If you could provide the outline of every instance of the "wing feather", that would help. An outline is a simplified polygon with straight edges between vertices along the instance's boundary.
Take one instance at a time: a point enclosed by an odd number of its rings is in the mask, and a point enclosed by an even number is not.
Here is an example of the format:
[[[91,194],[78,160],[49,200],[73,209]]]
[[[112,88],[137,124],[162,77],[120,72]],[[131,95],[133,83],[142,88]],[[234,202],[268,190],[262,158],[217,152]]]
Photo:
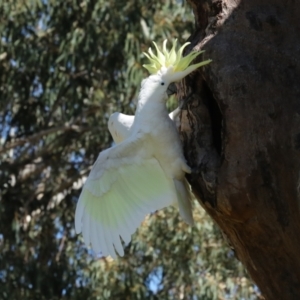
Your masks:
[[[93,225],[96,230],[97,228],[97,234],[96,238],[95,243],[97,246],[97,248],[94,248],[93,246],[94,251],[98,253],[101,251],[102,255],[105,256],[109,255],[109,252],[106,246],[106,243],[104,237],[104,233],[103,228],[102,226],[98,226],[97,222],[93,220],[92,225]]]
[[[90,224],[89,230],[90,228],[90,240],[92,247],[93,250],[97,253],[101,252],[103,256],[105,256],[109,255],[109,251],[105,240],[104,233],[101,226],[98,226],[96,219],[99,217],[100,218],[105,222],[107,217],[106,210],[106,206],[104,202],[104,204],[99,211],[97,206],[95,206],[95,202],[97,201],[97,198],[95,197],[86,190],[83,191],[85,198],[82,199],[84,199],[90,203],[90,206],[87,206],[87,211],[86,209],[85,214],[90,221],[89,226]],[[84,223],[81,225],[84,226]]]
[[[104,224],[102,226],[99,226],[97,221],[96,223],[96,227],[98,231],[98,228],[102,227],[103,230],[102,230],[104,241],[108,251],[108,253],[113,259],[115,256],[115,252],[113,248],[113,239],[109,226],[106,225],[111,224],[111,221],[109,217],[109,210],[110,208],[107,202],[107,199],[102,199],[104,200],[103,203],[103,222]],[[99,206],[95,206],[95,207],[100,208]],[[99,246],[101,250],[101,245],[99,245]],[[92,246],[93,248],[93,243]]]
[[[128,174],[127,176],[124,170],[120,170],[120,181],[119,179],[121,190],[120,188],[120,192],[124,195],[130,190],[129,194],[131,198],[131,202],[135,208],[136,207],[138,211],[145,215],[146,214],[148,214],[151,210],[152,206],[146,198],[144,194],[139,191],[141,185],[137,185],[136,181],[132,183],[128,182]],[[129,177],[135,177],[133,176],[137,174],[133,174]],[[140,184],[142,180],[142,177],[140,177]]]
[[[115,237],[114,238],[114,242],[115,249],[121,257],[124,253],[122,244],[121,243],[120,236],[118,232],[119,231],[115,229],[120,227],[120,219],[118,218],[120,215],[120,214],[116,209],[118,203],[116,203],[116,197],[113,197],[111,202],[112,202],[110,207],[111,207],[110,213],[111,215],[111,221],[114,225],[115,223],[116,228],[111,227],[111,232],[112,230]]]
[[[91,239],[91,235],[90,237],[91,232],[90,219],[88,215],[89,214],[83,214],[82,224],[83,222],[82,229],[82,233],[85,245],[88,247],[90,245]]]
[[[115,197],[112,198],[115,200],[112,204],[112,209],[114,209],[118,220],[117,225],[119,230],[119,234],[122,238],[126,245],[130,242],[131,238],[131,231],[132,231],[130,222],[125,218],[126,213],[127,211],[126,207],[126,203],[123,200],[119,195],[115,194]],[[115,193],[115,191],[112,192]]]
[[[82,192],[77,203],[75,214],[75,230],[77,234],[81,232],[82,222],[82,217],[84,213],[85,208],[87,201],[82,200],[80,199],[84,197],[84,194],[83,196],[84,191],[82,191]]]
[[[120,238],[120,227],[121,225],[119,221],[120,221],[120,217],[123,214],[115,210],[116,207],[118,207],[118,203],[115,201],[119,198],[113,197],[112,196],[111,200],[108,212],[107,211],[110,220],[109,224],[111,224],[111,226],[107,226],[107,232],[109,232],[109,234],[108,234],[111,239],[111,243],[113,244],[114,248],[119,254],[119,255],[123,256],[124,254],[123,246],[122,246]]]
[[[113,138],[116,143],[119,143],[128,138],[130,134],[130,129],[134,121],[134,116],[124,114],[116,112],[110,116],[108,124],[108,128]]]
[[[131,168],[131,172],[132,176],[128,176],[124,178],[124,179],[129,190],[130,187],[132,193],[136,195],[141,203],[145,206],[149,207],[150,211],[161,209],[172,204],[176,203],[176,196],[174,193],[174,186],[171,181],[168,180],[163,172],[164,171],[158,172],[156,171],[161,168],[158,163],[155,159],[151,159],[143,168],[144,172],[139,172],[139,170]],[[153,190],[155,192],[152,196]],[[138,180],[134,179],[138,178]]]
[[[84,240],[86,244],[91,244],[92,248],[96,253],[101,251],[104,256],[109,255],[116,258],[116,250],[121,257],[124,253],[120,238],[121,237],[126,244],[130,242],[132,235],[148,213],[152,212],[175,203],[176,201],[176,192],[173,181],[168,179],[155,158],[151,158],[140,160],[129,159],[127,160],[119,156],[119,154],[110,156],[108,152],[98,158],[88,179],[84,186],[76,208],[75,221],[76,232],[83,232]],[[119,166],[117,170],[116,165]]]
[[[90,221],[91,229],[90,227],[91,233],[91,242],[92,248],[95,253],[99,253],[101,250],[101,254],[104,256],[106,256],[108,252],[107,248],[106,247],[106,243],[105,243],[103,235],[101,235],[99,234],[100,230],[97,226],[96,222],[93,220]],[[101,239],[102,237],[102,241]]]

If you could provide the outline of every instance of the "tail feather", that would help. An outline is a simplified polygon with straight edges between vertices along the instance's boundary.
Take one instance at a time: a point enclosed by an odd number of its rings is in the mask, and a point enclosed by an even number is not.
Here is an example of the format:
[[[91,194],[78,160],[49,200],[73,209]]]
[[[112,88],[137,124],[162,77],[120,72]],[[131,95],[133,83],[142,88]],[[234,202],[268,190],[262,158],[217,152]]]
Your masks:
[[[190,189],[190,187],[186,179],[182,180],[184,181],[177,180],[175,178],[174,182],[176,189],[178,201],[178,205],[180,213],[181,216],[186,223],[192,226],[194,225],[194,222],[192,212],[192,200],[193,198]]]

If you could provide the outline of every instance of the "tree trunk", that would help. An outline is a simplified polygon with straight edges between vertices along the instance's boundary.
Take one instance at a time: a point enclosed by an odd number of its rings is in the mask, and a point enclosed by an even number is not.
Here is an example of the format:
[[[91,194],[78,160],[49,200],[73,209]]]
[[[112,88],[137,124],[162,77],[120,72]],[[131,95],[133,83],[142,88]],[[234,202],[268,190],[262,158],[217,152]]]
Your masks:
[[[194,173],[188,178],[199,201],[225,234],[235,250],[237,256],[246,268],[266,299],[300,299],[300,135],[300,1],[258,0],[188,0],[194,11],[196,23],[196,31],[191,38],[191,48],[206,50],[204,57],[214,60],[211,64],[183,81],[179,86],[179,96],[182,102],[181,131],[188,163],[194,168]]]

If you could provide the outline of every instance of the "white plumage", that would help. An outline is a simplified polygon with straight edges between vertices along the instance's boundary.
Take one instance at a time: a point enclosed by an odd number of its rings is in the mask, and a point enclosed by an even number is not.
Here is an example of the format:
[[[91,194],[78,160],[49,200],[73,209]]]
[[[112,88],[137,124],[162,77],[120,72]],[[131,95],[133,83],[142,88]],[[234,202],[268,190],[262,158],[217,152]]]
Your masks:
[[[115,143],[119,143],[128,138],[130,134],[130,130],[133,124],[134,120],[134,116],[132,115],[128,115],[117,112],[114,112],[110,117],[108,123],[108,128],[112,136]],[[179,114],[181,109],[177,108],[169,114],[170,119],[171,119],[174,123],[176,118]]]
[[[165,105],[167,98],[166,91],[170,83],[180,80],[198,67],[209,62],[206,61],[196,65],[188,66],[190,62],[181,63],[187,56],[178,60],[172,51],[167,52],[164,45],[164,54],[165,62],[162,56],[157,57],[150,51],[152,65],[146,65],[147,69],[154,73],[142,82],[135,117],[117,113],[110,118],[109,129],[114,139],[117,144],[110,148],[100,153],[84,186],[77,205],[75,217],[75,226],[77,234],[82,232],[86,246],[90,244],[95,252],[101,252],[103,256],[110,255],[116,257],[115,249],[121,257],[125,253],[119,237],[126,243],[131,240],[131,236],[143,220],[147,214],[171,205],[178,205],[181,216],[189,224],[193,225],[193,219],[191,207],[191,196],[188,183],[185,178],[185,173],[190,173],[191,171],[184,158],[178,132],[174,123],[168,113]],[[192,58],[196,57],[195,53],[191,53]],[[181,48],[178,55],[183,53]],[[168,67],[168,58],[171,63]]]

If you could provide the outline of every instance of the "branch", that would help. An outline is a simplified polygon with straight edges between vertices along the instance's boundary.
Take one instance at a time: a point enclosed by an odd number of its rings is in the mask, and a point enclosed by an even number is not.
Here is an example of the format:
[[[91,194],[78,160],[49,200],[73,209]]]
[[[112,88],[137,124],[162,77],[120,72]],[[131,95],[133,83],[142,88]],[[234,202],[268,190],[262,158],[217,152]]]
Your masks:
[[[37,140],[46,135],[48,135],[59,131],[63,131],[64,132],[69,130],[73,130],[78,131],[80,128],[76,125],[70,125],[67,123],[65,125],[48,129],[42,131],[32,135],[28,137],[23,137],[14,141],[10,142],[8,145],[4,145],[4,146],[0,148],[0,154],[7,152],[9,150],[18,146],[21,146],[27,143],[31,143]]]

